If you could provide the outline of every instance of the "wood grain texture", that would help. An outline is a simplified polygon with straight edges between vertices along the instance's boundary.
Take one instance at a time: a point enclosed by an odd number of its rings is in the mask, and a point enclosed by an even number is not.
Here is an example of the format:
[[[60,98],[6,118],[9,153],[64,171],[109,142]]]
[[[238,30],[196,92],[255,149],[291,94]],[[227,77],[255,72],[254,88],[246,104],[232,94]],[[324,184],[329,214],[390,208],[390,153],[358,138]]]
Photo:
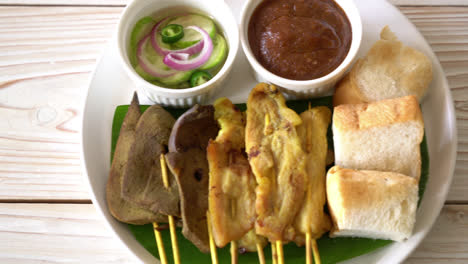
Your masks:
[[[0,204],[0,258],[0,263],[103,263],[135,263],[134,259],[112,235],[102,221],[92,205],[68,204]]]
[[[65,262],[72,263],[137,263],[120,243],[113,236],[102,221],[92,205],[62,204],[0,204],[0,259],[0,263],[61,263]],[[431,232],[406,262],[411,264],[428,263],[468,263],[468,255],[468,205],[446,205]]]
[[[89,196],[82,182],[79,163],[80,139],[79,135],[82,103],[90,74],[101,51],[113,35],[122,7],[76,7],[4,6],[0,9],[0,120],[0,167],[0,200],[10,199],[17,200],[39,199],[44,200],[88,200]],[[459,146],[454,181],[448,198],[449,202],[468,201],[468,92],[468,7],[402,7],[401,9],[421,31],[436,53],[448,78],[454,99],[458,124]]]
[[[0,0],[0,201],[50,201],[89,202],[89,195],[82,181],[79,156],[80,131],[83,101],[89,78],[97,59],[112,36],[121,12],[129,0]],[[458,154],[453,184],[448,197],[448,203],[462,203],[446,205],[429,235],[405,263],[415,264],[426,263],[468,263],[468,121],[468,26],[468,0],[391,0],[392,3],[404,6],[400,8],[418,28],[429,42],[440,61],[448,78],[456,109],[458,136]],[[0,263],[137,263],[109,231],[91,204],[44,204],[0,203]],[[428,7],[424,5],[442,5],[445,7]]]
[[[402,7],[401,10],[416,26],[422,33],[433,49],[442,65],[444,71],[447,77],[454,101],[457,121],[458,143],[458,149],[456,167],[452,185],[448,197],[447,202],[455,202],[468,201],[468,157],[468,26],[468,7]]]
[[[419,247],[413,253],[407,262],[412,264],[421,263],[468,263],[468,205],[445,205],[435,224],[430,232]]]
[[[28,199],[89,200],[89,195],[82,181],[79,156],[80,150],[80,140],[81,118],[84,96],[90,75],[96,61],[107,42],[111,38],[122,8],[30,7],[0,7],[0,121],[0,192],[0,200],[8,199],[23,200]]]

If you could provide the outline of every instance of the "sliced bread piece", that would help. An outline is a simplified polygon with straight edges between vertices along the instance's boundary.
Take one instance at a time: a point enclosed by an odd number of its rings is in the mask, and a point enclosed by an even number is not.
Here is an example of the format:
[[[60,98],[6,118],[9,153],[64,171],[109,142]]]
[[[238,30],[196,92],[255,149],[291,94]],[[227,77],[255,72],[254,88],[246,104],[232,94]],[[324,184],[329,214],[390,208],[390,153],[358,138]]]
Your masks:
[[[424,96],[433,77],[432,68],[432,64],[429,58],[423,53],[400,42],[387,25],[382,30],[380,36],[380,40],[376,41],[364,58],[358,59],[350,72],[337,85],[333,100],[335,106],[343,104],[373,102],[379,100],[395,98],[410,95],[415,95],[420,101]]]
[[[345,168],[398,172],[412,177],[419,180],[421,172],[421,163],[420,146],[424,133],[424,125],[421,111],[416,96],[407,96],[399,98],[386,100],[368,104],[342,105],[334,108],[333,123],[333,133],[335,156],[335,164]]]
[[[335,166],[330,169],[327,174],[327,197],[329,209],[334,224],[329,236],[334,237],[344,236],[363,237],[378,239],[388,239],[398,241],[403,241],[411,236],[415,221],[418,197],[418,184],[416,180],[400,173],[345,169]]]

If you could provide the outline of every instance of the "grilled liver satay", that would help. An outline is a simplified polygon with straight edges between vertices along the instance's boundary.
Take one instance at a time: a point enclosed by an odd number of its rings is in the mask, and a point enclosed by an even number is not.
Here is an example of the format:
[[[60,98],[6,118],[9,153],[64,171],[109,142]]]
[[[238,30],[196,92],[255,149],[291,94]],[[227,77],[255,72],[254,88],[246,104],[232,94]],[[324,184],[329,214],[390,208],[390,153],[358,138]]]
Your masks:
[[[247,104],[246,147],[250,164],[257,181],[256,200],[255,204],[257,216],[255,228],[257,234],[265,236],[271,241],[285,241],[294,231],[293,222],[301,206],[307,184],[305,154],[302,148],[302,142],[295,128],[303,122],[298,114],[286,106],[284,97],[274,85],[260,83],[250,93]]]
[[[142,208],[133,203],[126,200],[122,197],[121,190],[123,173],[125,172],[131,148],[135,141],[135,132],[138,121],[141,115],[137,93],[135,93],[128,111],[123,121],[118,141],[115,150],[111,168],[106,188],[106,198],[109,209],[112,215],[117,219],[122,222],[139,225],[155,222],[162,222],[167,221],[165,216],[159,213]]]
[[[228,242],[240,239],[250,230],[254,227],[255,219],[255,191],[256,183],[244,150],[245,146],[245,121],[241,112],[226,98],[220,98],[214,103],[215,113],[215,118],[220,126],[220,130],[215,140],[210,140],[207,149],[207,157],[209,165],[209,208],[214,239],[218,247],[224,247]]]
[[[135,140],[130,149],[125,170],[122,176],[122,195],[124,199],[150,211],[166,215],[180,216],[178,187],[173,175],[171,173],[168,178],[169,182],[169,187],[165,188],[161,175],[161,166],[159,160],[160,155],[166,152],[167,147],[170,134],[175,121],[171,114],[158,105],[152,105],[143,113],[139,119],[135,129]]]
[[[219,128],[214,118],[214,110],[213,106],[205,106],[195,105],[178,118],[171,132],[168,147],[169,151],[165,156],[168,167],[175,177],[179,187],[181,214],[183,225],[182,234],[189,240],[202,252],[210,252],[209,236],[207,227],[208,191],[209,173],[206,150],[209,140],[215,138],[218,133]]]

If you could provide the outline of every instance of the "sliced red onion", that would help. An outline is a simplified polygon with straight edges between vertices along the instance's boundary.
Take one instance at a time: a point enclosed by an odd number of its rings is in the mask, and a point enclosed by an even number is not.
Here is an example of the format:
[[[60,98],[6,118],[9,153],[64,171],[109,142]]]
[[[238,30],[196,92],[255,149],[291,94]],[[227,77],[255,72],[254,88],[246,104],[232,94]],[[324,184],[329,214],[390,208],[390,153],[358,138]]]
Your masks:
[[[177,59],[178,60],[188,60],[190,56],[190,54],[186,53],[171,53],[173,57]]]
[[[168,66],[173,69],[181,71],[196,69],[205,63],[210,58],[213,48],[213,44],[211,39],[209,35],[206,31],[199,27],[195,26],[190,26],[186,29],[192,29],[197,31],[201,34],[203,38],[202,40],[204,44],[203,48],[198,56],[194,58],[186,60],[182,60],[176,55],[174,55],[178,53],[170,53],[165,56],[163,62]]]
[[[174,50],[168,49],[163,47],[158,44],[157,37],[159,33],[159,28],[163,23],[163,22],[167,20],[172,17],[167,17],[156,24],[153,28],[151,32],[151,43],[154,49],[159,53],[164,56],[165,56],[170,53],[187,53],[191,55],[198,53],[202,50],[203,46],[203,39],[189,47],[182,49]],[[191,27],[186,27],[189,28]]]
[[[137,54],[138,62],[142,69],[149,74],[155,77],[168,77],[178,72],[179,71],[171,69],[169,70],[165,70],[157,67],[152,64],[146,57],[144,51],[145,46],[147,45],[151,35],[146,35],[143,39],[139,41],[137,49]]]

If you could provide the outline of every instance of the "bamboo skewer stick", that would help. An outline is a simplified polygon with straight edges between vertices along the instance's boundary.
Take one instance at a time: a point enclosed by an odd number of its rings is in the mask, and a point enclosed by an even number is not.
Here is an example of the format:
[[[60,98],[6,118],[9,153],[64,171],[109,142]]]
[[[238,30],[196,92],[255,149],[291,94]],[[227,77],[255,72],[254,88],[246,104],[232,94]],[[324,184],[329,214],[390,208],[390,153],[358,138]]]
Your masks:
[[[306,264],[312,264],[311,249],[313,254],[315,264],[321,264],[321,262],[317,244],[315,239],[311,239],[311,235],[309,231],[306,234]],[[180,264],[180,257],[179,250],[175,228],[175,223],[173,215],[168,215],[170,229],[171,241],[174,259],[174,264]],[[281,240],[277,240],[274,244],[271,242],[272,256],[272,264],[284,264],[284,254]],[[158,250],[160,258],[162,264],[167,264],[167,258],[165,253],[164,246],[158,224],[153,221],[153,226]],[[218,264],[216,248],[212,234],[209,211],[207,211],[207,221],[209,237],[211,258],[212,260],[212,264]],[[165,164],[164,154],[161,154],[160,159],[163,183],[165,188],[169,188],[166,163]],[[231,241],[230,254],[231,252],[231,264],[238,264],[237,241]],[[260,264],[265,264],[265,259],[263,249],[260,243],[258,241],[256,244]],[[270,120],[269,115],[265,114],[265,126],[269,126]],[[311,105],[309,101],[308,109],[311,110]]]
[[[284,257],[282,241],[281,240],[277,240],[275,244],[276,244],[276,250],[277,254],[278,264],[284,264]]]
[[[158,251],[160,258],[161,264],[167,264],[167,259],[164,248],[163,242],[160,231],[159,230],[158,224],[155,222],[153,222],[153,227],[155,235]]]
[[[311,240],[312,244],[312,248],[314,257],[314,260],[315,264],[321,264],[321,261],[318,248],[317,244],[315,239],[313,239]]]
[[[235,241],[231,241],[230,251],[231,257],[231,264],[237,264],[238,262],[237,246],[237,242]]]
[[[159,229],[158,223],[154,222],[153,223],[153,228],[155,236],[157,246],[160,259],[161,263],[163,264],[167,264],[167,258],[165,253],[163,241]],[[163,177],[163,182],[164,180],[164,175]],[[165,172],[161,173],[164,174],[164,173]]]
[[[306,235],[306,246],[305,244],[306,250],[306,264],[312,264],[312,255],[311,240],[311,236],[310,232],[307,232]]]
[[[212,262],[212,264],[218,264],[217,254],[216,249],[216,247],[212,233],[211,227],[210,214],[208,210],[206,214],[207,220],[208,231],[209,237],[210,251]]]
[[[281,240],[279,240],[274,243],[271,244],[272,248],[272,254],[273,264],[279,263],[277,264],[283,264],[283,256],[282,245]],[[269,130],[268,129],[270,122],[270,117],[268,113],[264,115],[266,116],[265,117],[264,121],[265,125],[264,131],[264,135],[267,135]]]
[[[174,217],[172,215],[168,215],[168,218],[170,230],[171,243],[172,247],[174,262],[176,264],[180,264],[180,257],[179,250],[176,233]],[[162,176],[163,183],[166,189],[168,189],[169,188],[169,184],[167,172],[167,167],[165,161],[164,154],[160,154],[160,161]]]
[[[266,262],[265,263],[265,258],[262,245],[258,242],[256,244],[258,256],[259,258],[259,263],[261,264],[265,264]]]
[[[276,243],[277,252],[278,260],[278,264],[284,264],[284,260],[283,247],[282,242],[281,240],[277,240]]]
[[[273,243],[271,243],[272,257],[272,264],[277,264],[277,260],[278,258],[276,250],[276,245]]]

